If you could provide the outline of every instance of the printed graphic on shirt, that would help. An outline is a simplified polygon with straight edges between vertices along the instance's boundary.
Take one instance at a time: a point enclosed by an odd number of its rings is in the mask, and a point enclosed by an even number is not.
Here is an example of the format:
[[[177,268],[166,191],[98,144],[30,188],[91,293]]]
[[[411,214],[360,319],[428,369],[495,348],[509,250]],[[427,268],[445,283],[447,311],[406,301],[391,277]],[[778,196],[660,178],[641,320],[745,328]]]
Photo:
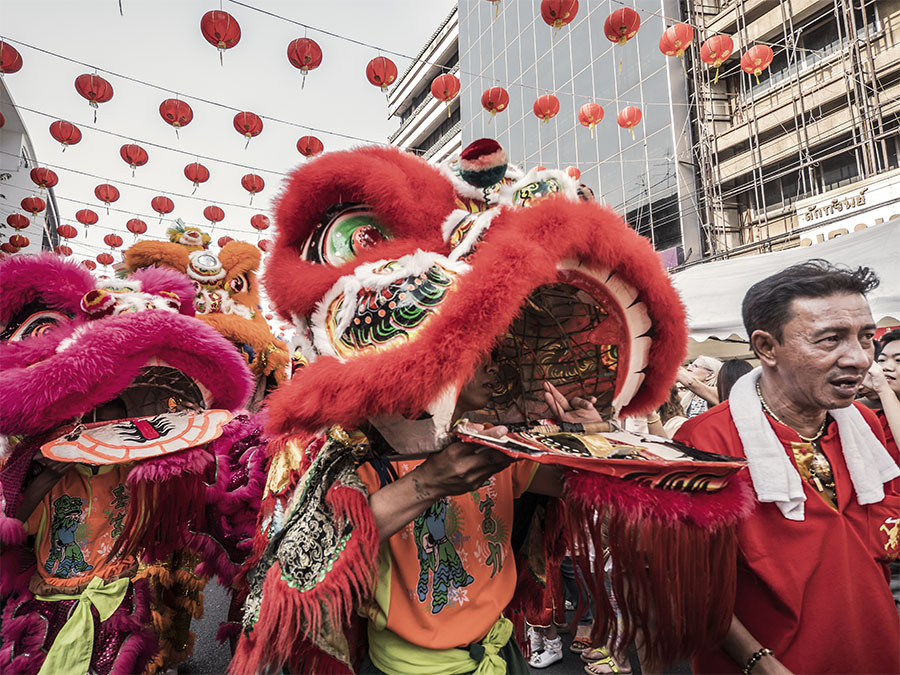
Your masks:
[[[124,517],[127,510],[128,496],[127,489],[124,483],[120,483],[111,491],[112,497],[111,508],[104,510],[104,514],[110,527],[112,539],[117,539],[122,533]]]
[[[893,552],[895,556],[898,552],[898,538],[900,538],[900,533],[897,532],[900,530],[900,518],[892,518],[888,517],[880,527],[880,531],[886,533],[886,542],[884,548],[885,552],[889,554]]]
[[[493,478],[483,495],[480,491],[471,493],[482,515],[482,522],[480,527],[484,540],[479,547],[487,550],[481,551],[484,564],[491,569],[491,579],[503,569],[503,552],[504,544],[508,539],[508,528],[505,522],[495,516],[494,511],[496,494]]]
[[[76,540],[77,530],[84,520],[83,507],[83,502],[82,498],[62,495],[53,502],[50,529],[50,551],[44,566],[48,573],[60,578],[67,578],[90,570],[94,567],[87,563],[81,549]]]
[[[458,523],[448,523],[448,512],[452,503],[448,497],[433,504],[413,522],[413,532],[417,548],[420,570],[416,591],[419,602],[426,603],[429,587],[431,587],[431,614],[437,614],[449,603],[451,591],[465,588],[474,581],[473,575],[468,574],[451,540],[454,533],[462,530]],[[457,601],[461,603],[462,599],[456,592]]]

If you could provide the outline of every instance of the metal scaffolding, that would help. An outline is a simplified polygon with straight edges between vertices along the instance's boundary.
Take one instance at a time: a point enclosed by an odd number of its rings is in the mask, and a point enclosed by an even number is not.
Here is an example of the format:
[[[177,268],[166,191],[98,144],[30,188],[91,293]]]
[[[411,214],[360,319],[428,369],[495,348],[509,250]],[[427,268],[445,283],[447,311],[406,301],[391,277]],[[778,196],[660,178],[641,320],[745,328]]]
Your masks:
[[[732,34],[737,56],[754,43],[766,43],[785,58],[779,81],[764,91],[750,82],[733,60],[722,66],[723,73],[716,84],[708,67],[692,68],[691,95],[698,188],[707,257],[721,258],[750,250],[765,251],[799,236],[799,224],[791,221],[790,200],[767,205],[765,183],[779,179],[795,180],[798,199],[829,189],[820,175],[820,162],[852,150],[856,160],[856,176],[861,180],[889,169],[889,142],[898,135],[897,124],[886,125],[874,47],[878,40],[889,40],[888,32],[872,29],[875,18],[875,0],[825,0],[813,4],[792,0],[777,2],[686,0],[687,19],[699,33],[692,47],[693,62],[699,65],[699,46],[716,32]],[[838,39],[835,58],[840,60],[843,84],[840,103],[828,102],[828,110],[823,112],[823,101],[812,102],[804,84],[823,66],[822,54],[800,45],[805,31],[828,16],[835,17]],[[788,155],[767,159],[764,147],[775,131],[793,144]],[[722,150],[719,138],[741,124],[747,133],[739,149]],[[814,129],[819,121],[846,110],[851,120],[826,134]],[[741,176],[723,176],[721,162],[736,156],[746,158]],[[778,107],[771,102],[777,97],[782,105],[787,94],[791,119],[774,124],[767,118]],[[757,23],[765,13],[767,30],[763,35]],[[780,15],[780,27],[771,28],[771,18]],[[849,133],[849,142],[836,145],[835,140]]]

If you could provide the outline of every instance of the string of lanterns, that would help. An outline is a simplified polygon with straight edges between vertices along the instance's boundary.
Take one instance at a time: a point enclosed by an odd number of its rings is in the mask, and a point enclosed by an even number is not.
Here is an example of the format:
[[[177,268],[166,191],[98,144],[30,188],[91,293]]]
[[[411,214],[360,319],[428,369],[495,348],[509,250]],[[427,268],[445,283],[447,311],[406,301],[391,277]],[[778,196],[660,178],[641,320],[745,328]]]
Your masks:
[[[218,49],[222,65],[224,51],[238,45],[241,35],[239,23],[227,12],[219,10],[206,13],[201,20],[201,33],[207,41]],[[624,7],[611,13],[604,24],[605,37],[617,45],[623,45],[636,35],[640,27],[640,15],[632,8]],[[75,80],[75,90],[91,105],[95,123],[100,104],[108,102],[114,97],[113,84],[95,72],[79,75]],[[322,64],[322,49],[314,40],[304,37],[289,42],[287,50],[288,61],[302,73],[301,89],[308,73]],[[677,23],[665,29],[660,38],[658,49],[667,56],[681,59],[694,40],[694,29],[686,23]],[[542,0],[541,17],[556,33],[575,19],[578,9],[578,0]],[[719,68],[733,53],[733,39],[727,35],[713,35],[700,46],[700,60],[716,69],[714,82],[718,82]],[[385,92],[397,79],[397,65],[384,55],[369,60],[365,71],[367,80]],[[160,117],[178,132],[193,120],[191,105],[176,98],[165,99],[159,106]],[[759,44],[751,47],[741,55],[740,68],[758,78],[771,64],[774,54],[770,46]],[[457,75],[443,73],[432,80],[431,93],[435,99],[446,104],[449,116],[451,103],[459,94],[461,86]],[[247,139],[245,146],[263,131],[263,118],[248,110],[234,115],[234,129]],[[82,141],[82,133],[75,124],[57,119],[50,126],[50,135],[65,149]],[[484,91],[480,102],[492,117],[508,108],[510,98],[507,90],[498,86]],[[20,53],[8,43],[0,41],[0,75],[19,72],[24,63]],[[552,94],[543,94],[534,101],[533,112],[545,124],[560,111],[559,99]],[[579,107],[577,121],[592,132],[604,117],[604,110],[597,102],[591,102]],[[150,159],[146,150],[134,143],[123,145],[119,153],[132,169],[132,175]],[[617,113],[617,124],[633,134],[642,117],[641,108],[628,106]],[[37,167],[30,172],[33,182],[42,191],[58,184],[58,175],[47,167]],[[184,176],[193,183],[194,191],[210,177],[209,170],[197,161],[184,167]],[[297,141],[297,150],[307,158],[324,152],[324,144],[315,136],[307,135]],[[262,176],[250,173],[242,177],[241,184],[250,195],[250,201],[266,187]],[[119,190],[110,183],[95,187],[95,196],[108,207],[120,198]],[[160,194],[151,200],[151,207],[162,217],[174,211],[174,201]],[[34,217],[46,208],[45,200],[35,196],[22,199],[21,207]],[[224,212],[219,206],[208,206],[203,212],[212,226],[224,219]],[[75,216],[86,228],[99,220],[91,209],[82,209]],[[137,235],[146,232],[146,223],[135,218],[128,221],[127,229]],[[20,214],[10,214],[6,221],[20,225],[16,230],[28,227],[28,220]],[[121,244],[121,237],[112,233],[103,239],[113,249]],[[77,231],[71,225],[62,225],[63,231],[74,235]],[[17,244],[28,238],[17,234]]]

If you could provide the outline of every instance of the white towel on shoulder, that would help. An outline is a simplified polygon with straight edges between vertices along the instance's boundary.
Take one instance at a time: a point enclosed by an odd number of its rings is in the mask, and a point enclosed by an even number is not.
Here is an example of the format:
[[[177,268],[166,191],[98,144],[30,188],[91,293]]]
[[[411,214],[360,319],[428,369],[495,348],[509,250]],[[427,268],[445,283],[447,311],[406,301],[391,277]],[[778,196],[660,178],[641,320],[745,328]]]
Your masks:
[[[758,367],[735,382],[729,398],[729,408],[742,442],[754,489],[760,502],[774,502],[788,520],[803,521],[805,496],[801,477],[767,419],[756,391],[756,386],[763,369]],[[859,505],[877,503],[884,498],[883,484],[900,475],[900,469],[874,434],[860,412],[852,405],[846,408],[832,410],[828,412],[837,423],[843,453],[857,497]]]

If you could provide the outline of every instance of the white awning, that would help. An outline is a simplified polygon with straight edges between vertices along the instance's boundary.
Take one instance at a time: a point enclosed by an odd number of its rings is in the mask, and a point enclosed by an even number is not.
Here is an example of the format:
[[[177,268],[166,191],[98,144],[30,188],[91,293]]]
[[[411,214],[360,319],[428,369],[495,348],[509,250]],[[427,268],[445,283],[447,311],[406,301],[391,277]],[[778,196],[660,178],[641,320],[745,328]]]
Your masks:
[[[900,320],[900,218],[888,222],[811,246],[696,265],[673,276],[673,281],[687,309],[690,338],[700,342],[712,336],[723,340],[735,336],[747,340],[741,317],[741,303],[746,292],[753,284],[792,265],[814,258],[822,258],[832,263],[852,267],[867,266],[874,269],[881,281],[880,286],[867,296],[874,319],[882,325]]]

